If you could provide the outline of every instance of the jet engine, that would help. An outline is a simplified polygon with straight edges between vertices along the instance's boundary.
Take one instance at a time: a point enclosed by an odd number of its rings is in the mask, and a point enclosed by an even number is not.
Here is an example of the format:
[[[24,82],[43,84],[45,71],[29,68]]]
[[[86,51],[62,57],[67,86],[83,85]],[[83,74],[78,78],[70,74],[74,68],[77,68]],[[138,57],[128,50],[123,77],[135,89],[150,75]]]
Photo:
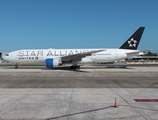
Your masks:
[[[46,67],[49,68],[56,68],[60,66],[61,64],[61,60],[58,58],[49,58],[45,60]]]

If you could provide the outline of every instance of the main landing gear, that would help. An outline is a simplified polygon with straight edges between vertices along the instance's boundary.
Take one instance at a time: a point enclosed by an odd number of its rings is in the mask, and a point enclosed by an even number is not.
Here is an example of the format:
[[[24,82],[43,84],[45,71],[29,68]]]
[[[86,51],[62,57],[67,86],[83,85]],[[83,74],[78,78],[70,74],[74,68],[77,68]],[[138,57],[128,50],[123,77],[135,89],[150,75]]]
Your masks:
[[[73,66],[73,65],[69,68],[73,70],[80,69],[80,66],[79,65]]]
[[[77,70],[75,69],[80,69],[80,66],[76,64],[78,63],[75,61],[70,62],[73,64],[70,68],[70,69]]]

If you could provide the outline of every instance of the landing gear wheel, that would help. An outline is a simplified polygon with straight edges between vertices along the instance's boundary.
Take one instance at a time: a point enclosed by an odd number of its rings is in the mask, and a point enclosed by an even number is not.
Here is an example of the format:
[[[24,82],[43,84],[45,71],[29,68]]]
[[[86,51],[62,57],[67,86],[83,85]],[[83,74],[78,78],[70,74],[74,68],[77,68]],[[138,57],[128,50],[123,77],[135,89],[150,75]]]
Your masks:
[[[73,70],[80,69],[80,66],[78,65],[76,66],[72,66],[69,68]]]
[[[80,69],[80,68],[79,64],[77,67],[76,65],[76,69]]]
[[[75,66],[71,66],[70,69],[73,70],[75,69]]]

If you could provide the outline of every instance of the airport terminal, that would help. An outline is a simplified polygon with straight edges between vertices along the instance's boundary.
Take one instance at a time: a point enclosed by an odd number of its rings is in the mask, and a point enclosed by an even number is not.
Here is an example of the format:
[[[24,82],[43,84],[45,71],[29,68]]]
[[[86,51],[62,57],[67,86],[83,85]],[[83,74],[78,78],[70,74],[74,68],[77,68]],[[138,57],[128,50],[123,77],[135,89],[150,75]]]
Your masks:
[[[151,62],[155,63],[153,62],[158,62],[158,56],[136,56],[132,58],[126,61],[129,62],[136,62],[134,63],[139,62],[148,62],[153,63]]]

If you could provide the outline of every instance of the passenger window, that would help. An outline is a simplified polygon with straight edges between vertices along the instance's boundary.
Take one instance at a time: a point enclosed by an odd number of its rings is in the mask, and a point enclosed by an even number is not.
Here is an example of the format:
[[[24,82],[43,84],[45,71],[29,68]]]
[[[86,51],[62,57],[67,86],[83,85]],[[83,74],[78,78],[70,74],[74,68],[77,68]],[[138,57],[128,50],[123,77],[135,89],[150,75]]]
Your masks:
[[[6,56],[9,56],[9,54],[6,54]]]

